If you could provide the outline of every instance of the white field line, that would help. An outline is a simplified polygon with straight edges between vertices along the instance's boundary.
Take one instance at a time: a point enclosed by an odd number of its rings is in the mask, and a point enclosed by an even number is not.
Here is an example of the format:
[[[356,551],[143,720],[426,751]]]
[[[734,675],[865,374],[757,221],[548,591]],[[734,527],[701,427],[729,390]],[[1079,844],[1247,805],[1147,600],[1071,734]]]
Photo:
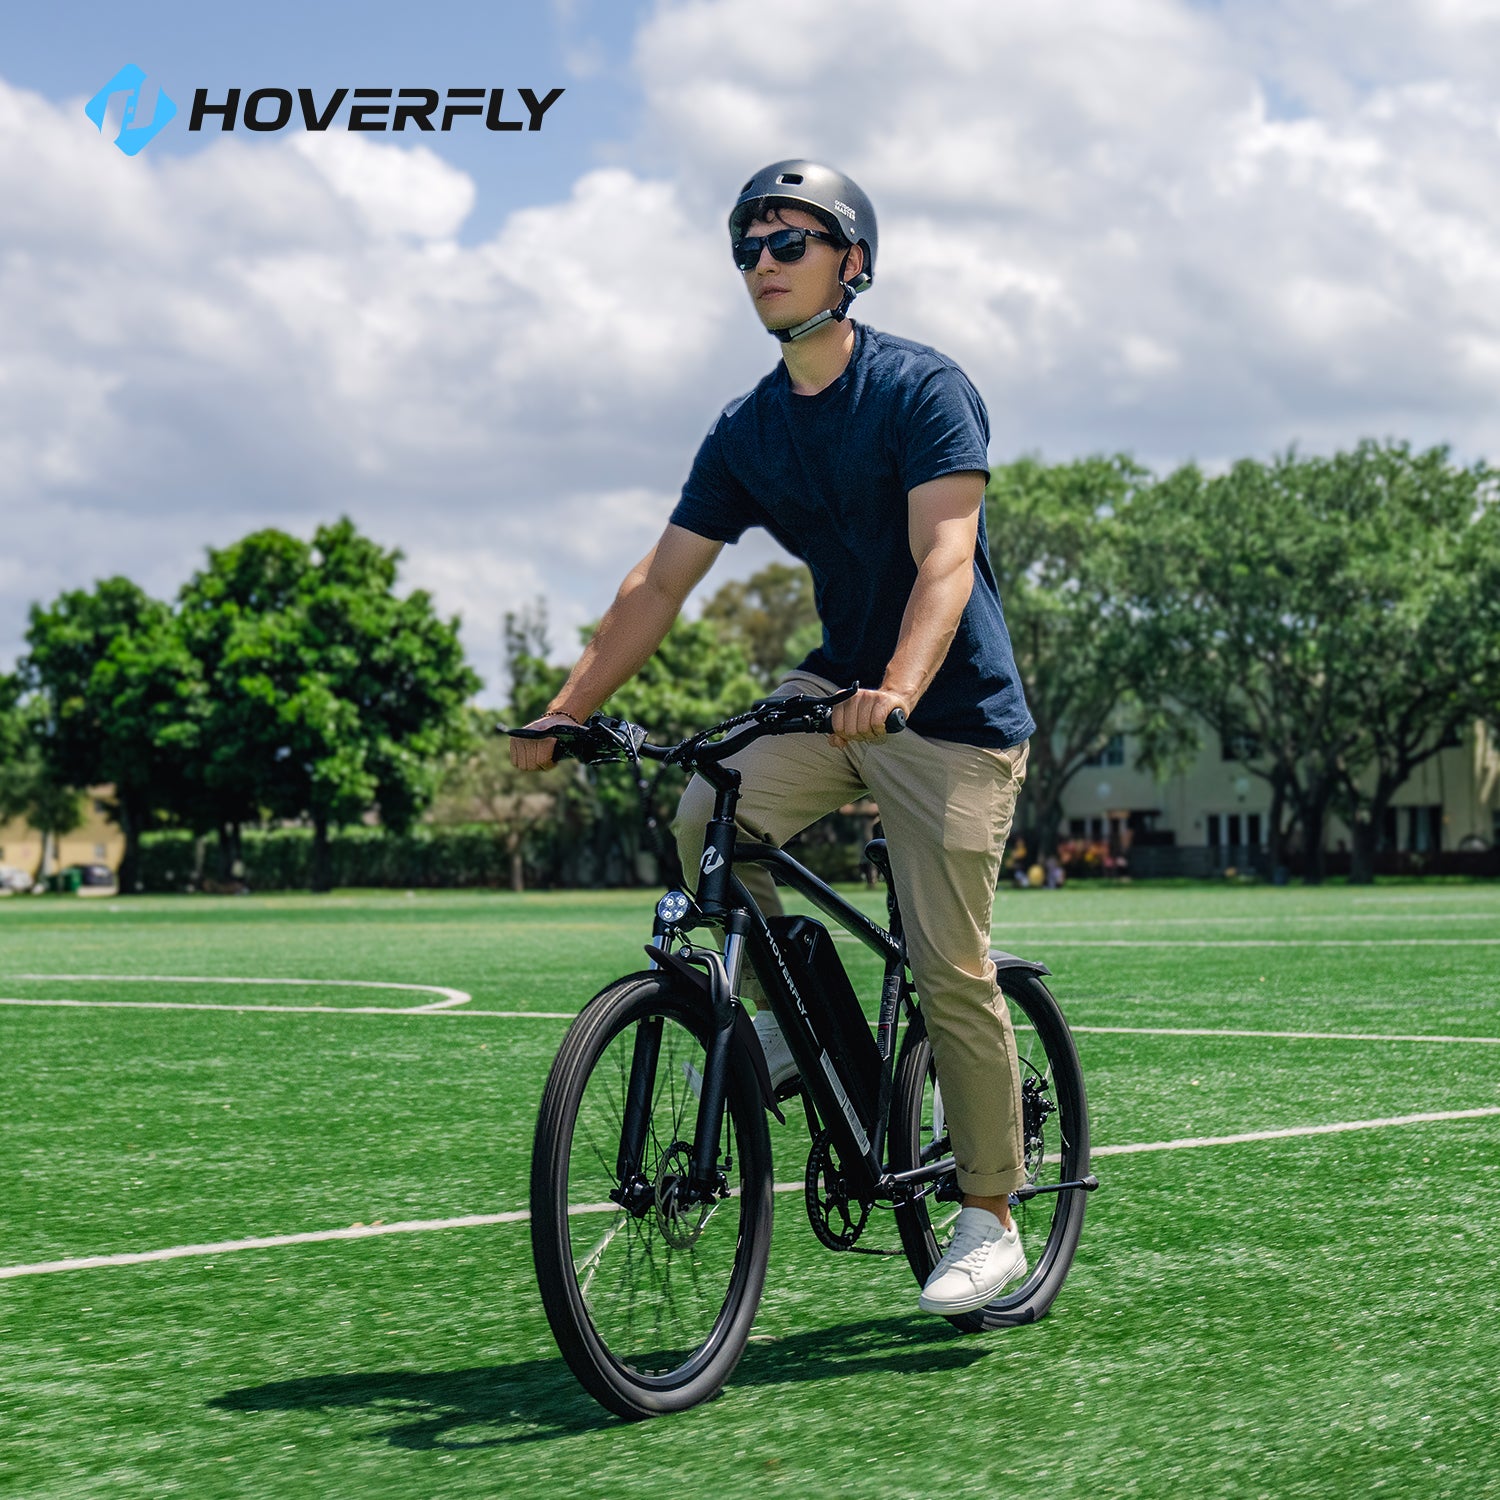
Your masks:
[[[45,974],[23,973],[9,976],[14,979],[51,982],[192,984],[258,986],[299,986],[340,987],[405,991],[440,995],[440,1000],[423,1005],[403,1008],[412,1011],[433,1011],[466,1004],[473,998],[469,993],[449,987],[419,984],[331,979],[255,978],[208,976]]]
[[[1409,923],[1462,922],[1494,921],[1500,913],[1492,907],[1469,912],[1363,913],[1225,915],[1202,918],[1173,917],[1049,920],[1010,920],[1010,913],[1004,913],[1006,920],[995,925],[1008,930],[1026,928],[1042,931],[1073,928],[1150,928],[1174,926],[1210,927],[1225,926],[1270,926],[1310,923],[1337,925],[1353,922]]]
[[[4,1267],[0,1267],[0,1280],[34,1275],[150,1263],[180,1258],[214,1256],[242,1251],[406,1233],[528,1222],[529,1211],[518,1210],[494,1214],[352,1226],[345,1228],[172,1247],[150,1251],[91,1256]],[[1498,1106],[1249,1132],[1232,1135],[1097,1147],[1091,1151],[1091,1158],[1228,1145],[1500,1116]],[[571,1212],[577,1214],[616,1212],[616,1204],[606,1202],[576,1206]],[[803,1192],[803,1182],[774,1184],[777,1193]]]
[[[448,1019],[477,1016],[508,1019],[540,1019],[573,1020],[578,1012],[538,1012],[440,1009],[434,1006],[406,1007],[286,1005],[264,1004],[222,1004],[207,1002],[187,1002],[100,1000],[0,997],[0,1006],[43,1008],[98,1008],[201,1011],[227,1013],[416,1016]]]
[[[1059,937],[1048,940],[1050,946],[1072,948],[1119,948],[1200,949],[1242,948],[1255,949],[1278,948],[1376,948],[1418,946],[1454,947],[1471,946],[1500,946],[1500,938],[1394,938],[1370,939],[1271,938],[1261,939],[1088,939]],[[991,933],[992,942],[1005,937],[1001,931]]]
[[[1333,1123],[1249,1132],[1225,1136],[1184,1138],[1170,1141],[1097,1147],[1091,1150],[1091,1158],[1227,1145],[1341,1133],[1351,1131],[1389,1128],[1409,1125],[1500,1116],[1500,1105],[1465,1110],[1433,1112],[1369,1120]]]
[[[182,1002],[94,1000],[0,997],[0,1006],[44,1008],[98,1008],[201,1011],[235,1013],[410,1016],[428,1016],[445,1019],[471,1017],[517,1020],[575,1020],[577,1012],[487,1010],[467,1008],[461,1011],[438,1011],[430,1007],[406,1008],[349,1006],[248,1005]],[[1235,1028],[1120,1026],[1075,1024],[1069,1029],[1076,1034],[1102,1034],[1344,1041],[1362,1042],[1500,1045],[1500,1037],[1424,1034],[1353,1033]]]
[[[1218,1036],[1242,1038],[1407,1043],[1500,1045],[1500,1037],[1446,1035],[1349,1033],[1228,1028],[1152,1027],[1087,1025],[1073,1025],[1069,1028],[1073,1033],[1207,1037]]]

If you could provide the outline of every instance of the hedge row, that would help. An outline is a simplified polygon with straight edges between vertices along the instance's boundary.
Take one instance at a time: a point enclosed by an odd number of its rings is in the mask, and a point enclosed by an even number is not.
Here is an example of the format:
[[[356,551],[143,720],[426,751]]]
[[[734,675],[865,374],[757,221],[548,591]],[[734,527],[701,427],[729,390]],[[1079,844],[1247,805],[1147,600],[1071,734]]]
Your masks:
[[[417,888],[502,887],[510,884],[510,855],[487,828],[427,828],[401,838],[380,830],[357,828],[330,835],[329,852],[333,884],[340,886]],[[247,831],[241,836],[242,866],[239,878],[250,890],[307,890],[311,882],[312,833],[304,828],[264,831]],[[207,840],[200,859],[195,839],[188,833],[165,832],[147,835],[143,840],[142,879],[146,892],[168,892],[214,887],[221,867],[215,840]]]
[[[468,827],[427,826],[401,837],[379,829],[355,828],[331,834],[328,847],[334,886],[376,888],[508,888],[511,882],[511,855],[485,824]],[[187,832],[157,832],[143,837],[142,890],[156,893],[223,889],[222,866],[215,838],[199,843]],[[253,891],[307,890],[311,884],[312,831],[295,828],[242,833],[239,884]],[[790,851],[824,879],[840,881],[859,879],[861,843],[837,836],[832,819],[793,843]],[[653,860],[641,864],[621,858],[586,860],[577,871],[556,871],[527,859],[525,877],[527,886],[560,884],[559,875],[572,874],[571,884],[635,883],[630,876],[654,885]]]

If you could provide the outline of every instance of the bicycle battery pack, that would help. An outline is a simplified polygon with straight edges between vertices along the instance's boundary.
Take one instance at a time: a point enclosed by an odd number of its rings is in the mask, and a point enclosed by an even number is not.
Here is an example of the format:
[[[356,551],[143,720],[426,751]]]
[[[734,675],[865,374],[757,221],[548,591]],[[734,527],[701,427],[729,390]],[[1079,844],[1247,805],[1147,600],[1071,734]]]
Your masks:
[[[819,1053],[819,1072],[841,1107],[827,1123],[845,1155],[852,1149],[857,1157],[864,1157],[870,1148],[865,1126],[874,1124],[879,1102],[880,1055],[872,1033],[828,930],[818,921],[802,916],[768,918],[768,925],[791,970],[795,984],[803,996]],[[836,1076],[822,1060],[824,1055],[838,1066]],[[853,1110],[843,1108],[847,1099]]]

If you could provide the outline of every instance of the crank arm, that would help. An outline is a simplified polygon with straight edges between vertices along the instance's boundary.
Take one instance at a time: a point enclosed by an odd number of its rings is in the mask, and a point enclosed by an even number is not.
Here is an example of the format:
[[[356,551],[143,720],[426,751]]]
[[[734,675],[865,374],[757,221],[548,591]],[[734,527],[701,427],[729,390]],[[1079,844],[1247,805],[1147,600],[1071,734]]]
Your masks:
[[[1015,1202],[1023,1202],[1043,1194],[1051,1194],[1077,1190],[1093,1193],[1099,1186],[1098,1178],[1091,1173],[1081,1179],[1043,1186],[1026,1185],[1008,1195]]]

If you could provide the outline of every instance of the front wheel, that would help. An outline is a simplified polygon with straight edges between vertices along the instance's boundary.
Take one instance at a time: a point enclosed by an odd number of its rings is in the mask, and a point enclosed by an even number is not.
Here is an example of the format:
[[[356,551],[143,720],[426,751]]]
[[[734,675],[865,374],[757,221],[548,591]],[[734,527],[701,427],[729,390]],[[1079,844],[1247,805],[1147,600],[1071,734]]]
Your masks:
[[[751,1065],[737,1048],[732,1053],[720,1154],[721,1184],[708,1201],[694,1201],[687,1186],[699,1095],[713,1023],[706,1001],[656,970],[620,980],[595,997],[571,1026],[551,1070],[538,1119],[531,1175],[531,1236],[542,1301],[561,1352],[582,1385],[605,1407],[629,1419],[685,1409],[718,1393],[743,1353],[762,1291],[772,1232],[772,1171],[768,1129]],[[637,1121],[638,1157],[632,1162],[627,1119]]]
[[[1074,1044],[1059,1007],[1038,976],[1023,970],[999,970],[996,980],[1010,1007],[1019,1064],[1025,1169],[1029,1188],[1044,1188],[1085,1178],[1089,1164],[1089,1131],[1083,1079]],[[984,1308],[948,1318],[965,1331],[989,1330],[1034,1321],[1046,1313],[1067,1275],[1081,1232],[1087,1197],[1082,1189],[1065,1189],[1012,1201],[1012,1211],[1027,1255],[1029,1274]],[[919,1013],[907,1028],[895,1071],[890,1129],[892,1167],[899,1171],[929,1164],[951,1154],[942,1100],[925,1025]],[[919,1283],[925,1283],[947,1246],[959,1208],[956,1180],[951,1172],[933,1193],[896,1210],[903,1248]]]

